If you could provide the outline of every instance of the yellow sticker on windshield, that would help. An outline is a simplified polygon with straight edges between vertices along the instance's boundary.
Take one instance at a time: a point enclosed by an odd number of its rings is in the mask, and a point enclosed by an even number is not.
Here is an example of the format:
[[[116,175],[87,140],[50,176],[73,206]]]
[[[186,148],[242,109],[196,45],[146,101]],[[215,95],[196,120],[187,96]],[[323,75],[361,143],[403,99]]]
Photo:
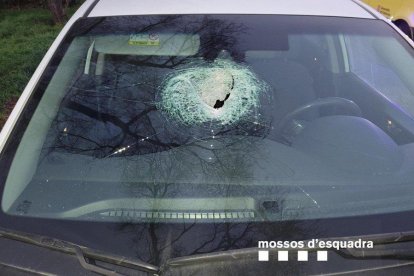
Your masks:
[[[160,35],[152,33],[150,34],[131,34],[128,43],[129,45],[142,46],[158,46],[160,45],[160,41],[159,36]]]

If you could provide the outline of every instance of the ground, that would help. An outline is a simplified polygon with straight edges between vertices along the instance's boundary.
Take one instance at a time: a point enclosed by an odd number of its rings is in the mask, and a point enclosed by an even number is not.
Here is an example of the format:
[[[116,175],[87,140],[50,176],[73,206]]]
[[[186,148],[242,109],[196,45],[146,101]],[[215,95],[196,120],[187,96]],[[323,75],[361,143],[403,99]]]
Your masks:
[[[46,9],[27,8],[23,9],[6,9],[0,10],[0,130],[6,119],[40,61],[55,38],[63,26],[61,25],[54,25],[50,12]]]

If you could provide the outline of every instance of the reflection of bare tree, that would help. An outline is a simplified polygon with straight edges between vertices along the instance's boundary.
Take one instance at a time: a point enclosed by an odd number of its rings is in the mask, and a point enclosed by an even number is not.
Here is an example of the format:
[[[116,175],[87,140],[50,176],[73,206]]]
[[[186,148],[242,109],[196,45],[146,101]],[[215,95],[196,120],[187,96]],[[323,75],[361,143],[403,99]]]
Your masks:
[[[185,223],[177,224],[151,223],[146,224],[126,223],[119,229],[123,235],[130,237],[132,242],[131,247],[133,247],[138,258],[154,264],[159,265],[169,259],[177,257],[246,248],[256,248],[258,240],[299,240],[312,235],[316,235],[315,231],[318,227],[312,228],[308,227],[302,229],[299,223],[290,221],[292,222],[264,223],[255,222],[243,223],[220,222],[212,223],[193,223],[186,225]]]
[[[150,32],[162,29],[171,29],[177,32],[201,34],[201,47],[198,53],[193,57],[121,56],[107,56],[103,73],[99,75],[79,75],[62,102],[59,113],[54,122],[44,148],[44,158],[54,153],[74,154],[97,158],[91,162],[97,167],[105,161],[109,161],[122,167],[116,189],[121,190],[121,194],[113,194],[114,198],[125,196],[139,200],[173,198],[230,198],[254,198],[256,205],[260,205],[260,198],[265,197],[278,203],[283,210],[283,189],[272,186],[260,185],[258,159],[263,164],[272,160],[265,160],[266,147],[262,145],[263,138],[269,130],[270,124],[259,118],[250,118],[230,127],[213,125],[194,126],[180,126],[169,121],[156,108],[157,90],[167,73],[196,59],[214,59],[221,49],[237,49],[237,34],[243,31],[243,27],[230,22],[208,17],[200,19],[196,17],[167,16],[132,19],[107,18],[89,34],[94,35],[113,26],[110,20],[119,20],[121,25],[126,27],[120,32]],[[122,232],[132,236],[132,244],[139,258],[157,265],[173,257],[257,246],[257,240],[299,237],[303,234],[299,224],[292,222],[265,225],[263,221],[274,220],[280,210],[273,215],[257,206],[250,206],[248,211],[255,211],[256,218],[241,220],[220,220],[204,223],[193,222],[169,224],[145,220],[123,219]],[[230,204],[227,211],[245,211],[233,210]],[[169,211],[173,212],[175,206],[170,206]],[[165,211],[152,208],[154,212]],[[238,53],[231,53],[237,58]],[[194,208],[195,213],[201,211]]]
[[[96,25],[88,34],[92,36],[109,30],[112,34],[134,32],[153,32],[171,30],[176,33],[184,33],[199,34],[201,38],[200,51],[193,57],[179,56],[128,56],[106,55],[104,73],[97,75],[85,75],[81,72],[63,100],[58,115],[55,120],[46,147],[49,151],[56,151],[90,155],[98,158],[107,157],[126,146],[135,145],[122,154],[133,155],[161,151],[175,147],[187,142],[189,138],[182,135],[172,134],[174,126],[168,126],[155,107],[157,90],[163,80],[165,74],[181,65],[198,59],[215,57],[220,49],[236,48],[238,34],[244,28],[230,21],[228,22],[219,19],[207,17],[156,16],[152,17],[129,18],[126,22],[123,18],[108,18]],[[96,54],[91,62],[95,65]],[[112,26],[121,26],[120,31]]]
[[[144,199],[181,198],[192,196],[194,201],[199,197],[212,197],[212,201],[215,196],[230,199],[234,197],[256,197],[259,204],[261,197],[271,198],[280,205],[279,216],[283,209],[284,196],[287,192],[283,188],[271,186],[267,187],[250,185],[244,181],[255,181],[252,162],[265,156],[260,154],[260,139],[245,139],[236,141],[228,139],[232,142],[227,144],[216,155],[215,162],[208,162],[199,156],[200,154],[192,146],[182,147],[168,151],[168,155],[163,156],[151,154],[139,157],[130,156],[124,157],[134,161],[130,167],[124,169],[124,179],[130,179],[137,176],[137,171],[141,170],[149,177],[148,182],[132,183],[127,185],[125,193],[140,200]],[[302,239],[314,231],[307,227],[303,230],[301,225],[294,221],[269,223],[276,218],[271,216],[259,207],[255,211],[258,217],[252,220],[232,221],[220,220],[208,222],[186,221],[170,224],[165,223],[169,221],[136,220],[125,218],[120,230],[123,235],[129,236],[132,240],[131,245],[134,249],[138,258],[151,263],[159,265],[169,259],[177,257],[251,247],[257,247],[257,240],[279,240]],[[195,177],[200,174],[204,175],[208,178],[214,179],[214,184],[195,184],[185,183],[177,184],[181,180]],[[175,206],[170,206],[168,210],[153,209],[154,212],[163,211],[174,211]],[[140,158],[145,158],[146,167],[140,162],[135,162]],[[193,159],[183,158],[182,152],[194,157]],[[194,209],[189,211],[207,212],[210,210],[198,210]],[[237,149],[242,146],[243,151]],[[203,144],[197,146],[202,148]]]

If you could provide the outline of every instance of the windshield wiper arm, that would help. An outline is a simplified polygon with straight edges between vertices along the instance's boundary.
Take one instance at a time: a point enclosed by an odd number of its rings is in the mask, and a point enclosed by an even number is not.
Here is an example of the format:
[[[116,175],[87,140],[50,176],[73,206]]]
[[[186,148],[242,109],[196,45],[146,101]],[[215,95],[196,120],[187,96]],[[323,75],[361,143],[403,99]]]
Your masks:
[[[104,262],[118,266],[126,267],[128,268],[157,274],[160,269],[156,266],[142,261],[103,252],[82,246],[69,242],[57,239],[39,235],[25,233],[7,229],[0,228],[0,238],[10,239],[37,246],[51,249],[68,254],[76,255],[81,265],[84,269],[105,275],[121,275],[115,271],[101,267],[91,263],[87,262],[85,258],[88,258]]]

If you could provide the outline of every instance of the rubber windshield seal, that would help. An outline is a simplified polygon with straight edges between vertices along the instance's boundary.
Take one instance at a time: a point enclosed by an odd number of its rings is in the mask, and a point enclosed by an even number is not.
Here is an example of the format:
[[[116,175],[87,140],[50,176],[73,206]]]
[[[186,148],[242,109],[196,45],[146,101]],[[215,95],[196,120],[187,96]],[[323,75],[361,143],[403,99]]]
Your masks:
[[[83,15],[82,18],[84,18],[88,17],[91,12],[95,7],[98,4],[99,0],[95,0],[87,9]]]

